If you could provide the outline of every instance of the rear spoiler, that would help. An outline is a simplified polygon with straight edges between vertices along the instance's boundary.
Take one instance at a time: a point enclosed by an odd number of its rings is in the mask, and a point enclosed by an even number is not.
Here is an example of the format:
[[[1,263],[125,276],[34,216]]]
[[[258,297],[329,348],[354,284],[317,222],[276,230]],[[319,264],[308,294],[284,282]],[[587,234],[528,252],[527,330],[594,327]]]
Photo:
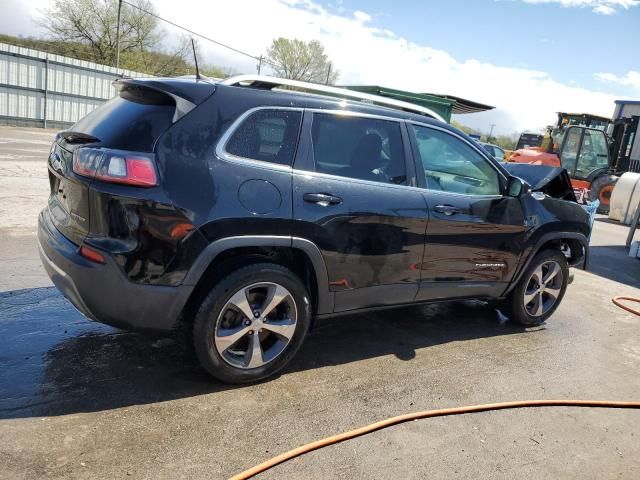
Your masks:
[[[120,92],[127,88],[153,91],[164,95],[172,99],[175,104],[176,108],[172,121],[174,123],[192,110],[215,92],[215,84],[205,80],[169,79],[143,78],[134,79],[130,78],[122,78],[114,81],[113,86]]]

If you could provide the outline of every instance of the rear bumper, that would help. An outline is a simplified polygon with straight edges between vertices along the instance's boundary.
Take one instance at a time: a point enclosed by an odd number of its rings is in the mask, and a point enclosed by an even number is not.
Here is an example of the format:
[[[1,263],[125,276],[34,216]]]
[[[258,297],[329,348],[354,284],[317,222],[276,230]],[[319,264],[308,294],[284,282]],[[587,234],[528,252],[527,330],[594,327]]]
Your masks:
[[[162,286],[137,284],[128,280],[107,253],[105,265],[90,262],[78,253],[78,247],[61,234],[51,222],[47,208],[39,216],[38,229],[39,249],[43,266],[54,284],[67,299],[84,315],[91,319],[120,328],[132,330],[168,330],[175,327],[184,306],[193,288],[189,286]]]

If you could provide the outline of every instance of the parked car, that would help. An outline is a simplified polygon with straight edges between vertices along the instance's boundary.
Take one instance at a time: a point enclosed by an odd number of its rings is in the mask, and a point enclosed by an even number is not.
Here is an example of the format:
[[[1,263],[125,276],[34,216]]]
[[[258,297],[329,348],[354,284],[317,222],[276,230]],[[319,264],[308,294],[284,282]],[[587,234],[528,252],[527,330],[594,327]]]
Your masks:
[[[501,162],[505,162],[505,150],[498,146],[493,144],[483,142],[479,142],[482,147],[495,159]]]
[[[552,315],[566,292],[570,266],[587,266],[589,216],[576,202],[563,169],[535,170],[535,192],[526,181],[528,169],[520,169],[517,178],[466,135],[438,119],[438,115],[422,107],[360,93],[260,76],[246,76],[215,83],[200,79],[124,79],[114,82],[120,94],[56,137],[47,163],[51,195],[39,218],[39,240],[42,262],[57,288],[88,318],[125,329],[168,330],[182,324],[192,334],[193,346],[204,369],[222,382],[249,383],[274,375],[296,355],[314,319],[393,306],[457,299],[483,299],[497,303],[514,322],[537,326]]]

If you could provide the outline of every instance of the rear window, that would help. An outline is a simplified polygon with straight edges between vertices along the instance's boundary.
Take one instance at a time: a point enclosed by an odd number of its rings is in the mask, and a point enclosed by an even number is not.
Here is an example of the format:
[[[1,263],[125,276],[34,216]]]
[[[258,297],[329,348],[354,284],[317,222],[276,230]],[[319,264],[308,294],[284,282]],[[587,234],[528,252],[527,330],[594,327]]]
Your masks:
[[[292,165],[294,159],[302,115],[300,111],[274,110],[265,109],[257,111],[249,115],[238,127],[231,136],[225,147],[226,152],[239,157],[286,165]]]
[[[148,152],[152,152],[155,142],[166,129],[171,125],[175,110],[175,105],[172,99],[166,95],[151,90],[136,88],[122,88],[119,96],[112,99],[83,118],[72,127],[72,131],[88,134],[99,139],[103,145],[112,148]]]

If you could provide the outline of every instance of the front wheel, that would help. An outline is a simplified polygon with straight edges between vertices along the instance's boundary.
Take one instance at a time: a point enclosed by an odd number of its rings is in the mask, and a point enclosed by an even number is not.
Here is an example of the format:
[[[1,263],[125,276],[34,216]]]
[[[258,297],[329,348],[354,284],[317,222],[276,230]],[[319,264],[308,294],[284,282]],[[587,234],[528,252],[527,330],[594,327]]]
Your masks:
[[[193,338],[195,351],[203,368],[214,377],[224,382],[236,384],[255,382],[273,375],[285,366],[300,348],[310,324],[311,312],[309,296],[303,284],[295,274],[283,266],[270,263],[258,263],[241,268],[227,276],[214,287],[202,303],[193,323]]]
[[[559,305],[565,293],[569,278],[569,268],[565,256],[558,250],[546,250],[536,255],[516,286],[503,304],[505,314],[512,320],[522,325],[529,326],[540,325],[552,315]]]

